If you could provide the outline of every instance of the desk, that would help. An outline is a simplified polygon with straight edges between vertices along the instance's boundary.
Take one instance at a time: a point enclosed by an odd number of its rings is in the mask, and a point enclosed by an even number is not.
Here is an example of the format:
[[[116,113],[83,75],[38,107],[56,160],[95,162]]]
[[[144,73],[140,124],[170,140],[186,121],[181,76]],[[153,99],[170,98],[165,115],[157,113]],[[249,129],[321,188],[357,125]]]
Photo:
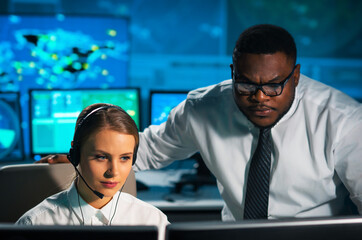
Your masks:
[[[178,182],[183,173],[192,173],[192,170],[149,170],[136,173],[136,180],[147,184],[148,190],[137,190],[137,196],[138,198],[151,204],[157,207],[165,213],[168,217],[170,222],[193,221],[208,221],[221,220],[221,212],[224,202],[219,193],[216,185],[206,185],[200,186],[195,192],[192,187],[186,186],[183,189],[180,193],[176,193],[174,186],[176,182]]]

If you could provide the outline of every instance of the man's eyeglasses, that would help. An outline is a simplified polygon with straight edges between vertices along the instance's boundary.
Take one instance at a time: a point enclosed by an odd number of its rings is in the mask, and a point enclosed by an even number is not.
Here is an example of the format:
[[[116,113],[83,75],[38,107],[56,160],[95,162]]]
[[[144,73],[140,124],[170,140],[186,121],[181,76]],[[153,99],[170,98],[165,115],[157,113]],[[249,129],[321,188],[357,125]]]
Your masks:
[[[295,65],[291,73],[284,80],[279,83],[272,83],[260,84],[249,83],[239,82],[235,82],[235,74],[233,74],[233,83],[236,90],[240,95],[244,95],[244,96],[256,94],[259,89],[266,95],[271,97],[280,95],[283,91],[284,87],[293,74],[296,67]]]

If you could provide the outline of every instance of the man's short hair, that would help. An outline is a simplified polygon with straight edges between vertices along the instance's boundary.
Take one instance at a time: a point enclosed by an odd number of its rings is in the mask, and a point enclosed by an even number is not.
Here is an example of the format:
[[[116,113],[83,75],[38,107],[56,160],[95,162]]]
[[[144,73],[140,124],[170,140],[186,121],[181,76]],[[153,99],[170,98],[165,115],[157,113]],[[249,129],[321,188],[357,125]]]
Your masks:
[[[246,53],[253,54],[273,54],[277,52],[281,52],[285,54],[294,61],[294,65],[296,62],[296,58],[297,54],[296,45],[293,38],[290,33],[281,27],[269,24],[259,24],[246,29],[244,32],[242,32],[237,41],[233,53],[233,62],[235,63],[241,55]]]

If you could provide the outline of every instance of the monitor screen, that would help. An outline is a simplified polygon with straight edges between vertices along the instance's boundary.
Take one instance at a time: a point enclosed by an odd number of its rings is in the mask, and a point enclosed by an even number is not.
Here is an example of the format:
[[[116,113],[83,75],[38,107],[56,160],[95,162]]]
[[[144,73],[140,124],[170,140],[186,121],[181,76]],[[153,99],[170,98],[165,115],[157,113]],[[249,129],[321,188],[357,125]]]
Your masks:
[[[0,69],[1,83],[0,90],[6,90],[17,91],[26,88],[64,88],[123,87],[127,85],[129,50],[128,19],[110,16],[73,16],[57,14],[58,15],[0,15]]]
[[[177,240],[186,239],[193,240],[206,239],[210,240],[223,239],[234,239],[253,240],[257,239],[280,240],[306,240],[304,239],[313,240],[327,239],[330,240],[346,240],[344,239],[354,240],[361,239],[362,233],[362,218],[358,217],[342,217],[340,218],[321,218],[278,220],[257,220],[233,222],[215,222],[211,221],[207,222],[179,223],[175,223],[167,226],[166,235],[166,240]]]
[[[23,148],[23,141],[21,127],[21,113],[19,101],[19,93],[0,93],[0,162],[9,162],[16,161],[24,159]]]
[[[63,239],[72,240],[78,240],[82,239],[93,240],[103,239],[112,240],[142,240],[140,239],[154,240],[158,240],[158,231],[156,226],[143,226],[139,225],[133,226],[64,226],[56,225],[40,226],[42,225],[34,226],[30,226],[7,224],[0,224],[0,239],[7,240],[13,240],[17,239],[26,240],[65,240]]]
[[[151,91],[150,94],[150,115],[149,113],[150,124],[155,125],[159,125],[167,120],[167,118],[171,110],[180,103],[184,100],[186,99],[188,91]]]
[[[82,109],[94,103],[110,103],[122,107],[133,119],[139,128],[140,124],[140,92],[138,88],[122,88],[118,89],[92,89],[56,90],[39,90],[32,89],[29,91],[30,99],[30,118],[31,154],[35,161],[43,155],[55,153],[68,153],[74,133],[76,120]]]
[[[129,20],[125,18],[113,16],[87,15],[65,15],[61,14],[47,15],[15,14],[17,15],[0,15],[0,91],[20,92],[20,101],[22,106],[28,105],[28,90],[32,88],[47,89],[102,88],[118,88],[128,86],[128,68],[130,43],[128,30]],[[25,154],[30,155],[28,108],[22,108],[24,146]]]

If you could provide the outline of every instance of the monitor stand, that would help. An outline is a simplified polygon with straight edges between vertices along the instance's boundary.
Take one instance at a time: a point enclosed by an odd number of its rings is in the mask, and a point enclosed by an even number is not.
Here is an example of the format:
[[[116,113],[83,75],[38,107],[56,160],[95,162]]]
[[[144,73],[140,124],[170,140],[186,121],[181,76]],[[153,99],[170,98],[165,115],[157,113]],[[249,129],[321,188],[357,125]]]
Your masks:
[[[206,185],[216,185],[216,180],[215,178],[206,166],[200,154],[196,153],[190,158],[193,159],[197,162],[198,166],[196,168],[196,174],[192,174],[188,173],[187,174],[183,174],[180,179],[176,184],[175,182],[174,192],[177,193],[181,193],[182,189],[186,186],[191,186],[193,191],[196,192],[201,186]]]

